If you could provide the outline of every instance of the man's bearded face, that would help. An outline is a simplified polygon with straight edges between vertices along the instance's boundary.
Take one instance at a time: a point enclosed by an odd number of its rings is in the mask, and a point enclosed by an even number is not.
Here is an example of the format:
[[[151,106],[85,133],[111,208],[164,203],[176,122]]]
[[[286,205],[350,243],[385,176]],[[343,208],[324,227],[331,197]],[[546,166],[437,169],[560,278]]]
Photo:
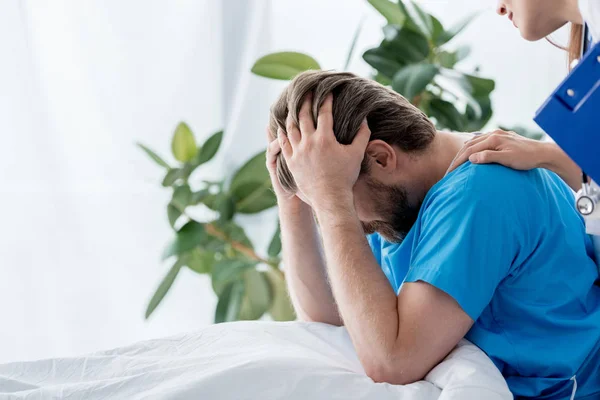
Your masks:
[[[405,187],[401,186],[389,186],[376,181],[367,174],[363,174],[359,179],[355,188],[355,204],[366,235],[376,232],[380,234],[385,240],[398,243],[401,242],[417,220],[418,215],[421,203],[414,205],[409,203],[408,193]]]

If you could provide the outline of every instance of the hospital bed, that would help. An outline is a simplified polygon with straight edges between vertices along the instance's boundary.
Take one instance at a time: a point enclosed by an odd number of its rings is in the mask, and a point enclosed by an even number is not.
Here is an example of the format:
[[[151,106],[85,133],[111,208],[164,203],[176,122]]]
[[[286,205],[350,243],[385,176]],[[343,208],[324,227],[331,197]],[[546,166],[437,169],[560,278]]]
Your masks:
[[[489,358],[478,348],[465,340],[461,341],[448,357],[430,372],[423,381],[403,386],[375,383],[366,376],[356,355],[347,332],[344,328],[318,323],[237,322],[211,326],[193,333],[137,343],[129,346],[78,357],[0,364],[0,399],[182,399],[225,400],[262,399],[310,400],[351,399],[406,400],[496,400],[513,399],[502,376]]]

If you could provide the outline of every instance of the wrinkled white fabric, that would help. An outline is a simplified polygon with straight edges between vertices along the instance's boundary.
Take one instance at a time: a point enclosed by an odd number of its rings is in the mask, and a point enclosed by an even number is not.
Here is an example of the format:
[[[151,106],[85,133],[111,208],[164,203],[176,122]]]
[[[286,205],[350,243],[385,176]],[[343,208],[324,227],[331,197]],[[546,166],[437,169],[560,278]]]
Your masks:
[[[513,399],[499,371],[482,351],[465,340],[441,363],[428,374],[425,381],[403,386],[375,383],[365,375],[346,330],[340,327],[317,323],[238,322],[211,326],[197,332],[137,343],[129,346],[96,353],[81,357],[0,364],[0,399],[38,399],[61,398],[94,400],[99,399],[198,399],[240,400],[244,399],[329,400],[333,399],[424,400],[496,400]]]

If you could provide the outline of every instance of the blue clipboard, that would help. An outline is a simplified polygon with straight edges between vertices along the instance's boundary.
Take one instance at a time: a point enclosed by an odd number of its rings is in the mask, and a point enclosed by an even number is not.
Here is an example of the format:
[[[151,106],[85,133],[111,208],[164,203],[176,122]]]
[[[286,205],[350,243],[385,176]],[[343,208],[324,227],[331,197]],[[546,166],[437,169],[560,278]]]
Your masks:
[[[536,113],[534,120],[595,182],[600,182],[600,42],[595,45],[588,49],[585,55],[578,64],[539,109]]]

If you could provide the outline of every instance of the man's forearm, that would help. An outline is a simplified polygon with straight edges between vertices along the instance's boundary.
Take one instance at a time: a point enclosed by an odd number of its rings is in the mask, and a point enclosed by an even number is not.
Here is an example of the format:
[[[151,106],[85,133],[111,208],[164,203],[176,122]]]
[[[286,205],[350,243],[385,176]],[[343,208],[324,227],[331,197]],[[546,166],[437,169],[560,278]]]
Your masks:
[[[331,283],[339,311],[350,334],[360,359],[370,376],[383,374],[376,370],[389,361],[395,346],[398,333],[398,321],[397,298],[392,288],[377,263],[366,240],[360,223],[354,210],[352,199],[346,200],[336,199],[336,203],[331,206],[317,209],[317,213],[322,231],[328,271],[331,278]]]
[[[319,234],[312,214],[312,210],[307,206],[289,208],[284,206],[280,206],[280,219],[282,235],[283,255],[286,272],[286,278],[294,307],[299,319],[327,323],[338,326],[342,324],[328,280]]]

